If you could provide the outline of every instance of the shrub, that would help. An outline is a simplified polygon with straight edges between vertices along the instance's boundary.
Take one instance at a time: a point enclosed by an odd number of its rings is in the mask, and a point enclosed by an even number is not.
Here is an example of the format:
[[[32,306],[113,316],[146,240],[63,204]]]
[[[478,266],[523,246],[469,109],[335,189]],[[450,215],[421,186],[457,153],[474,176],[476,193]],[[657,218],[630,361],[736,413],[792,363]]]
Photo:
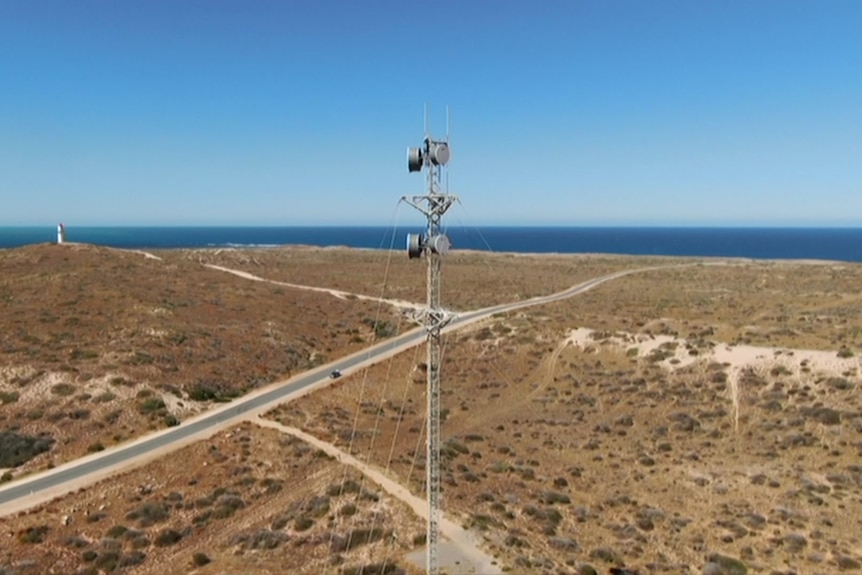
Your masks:
[[[19,393],[15,391],[8,392],[4,391],[0,391],[0,404],[8,404],[17,402],[19,398]]]
[[[73,420],[80,420],[89,419],[91,412],[87,409],[80,408],[73,410],[69,413],[69,418]]]
[[[37,437],[20,435],[12,431],[0,431],[0,467],[16,467],[28,461],[34,457],[50,449],[55,441],[50,435],[42,435]]]
[[[140,413],[146,415],[158,412],[166,407],[164,401],[159,397],[147,397],[137,405]]]
[[[94,453],[102,451],[106,448],[105,447],[101,442],[97,442],[88,446],[87,451],[90,453]]]
[[[116,525],[107,530],[106,535],[109,537],[117,538],[125,534],[129,529],[123,525]]]
[[[164,503],[150,502],[145,502],[136,509],[125,516],[130,520],[138,520],[140,527],[148,527],[158,522],[166,520],[170,515],[170,510]]]
[[[75,387],[73,385],[66,383],[60,383],[55,385],[51,388],[51,392],[57,395],[64,396],[64,397],[72,395],[75,391]]]
[[[27,413],[27,418],[31,420],[37,420],[41,419],[44,415],[44,409],[38,408]]]
[[[134,365],[147,364],[153,364],[154,360],[153,356],[145,352],[135,352],[132,358],[129,359],[128,362]]]
[[[144,562],[146,558],[146,554],[140,550],[136,550],[122,556],[121,556],[117,564],[117,568],[131,567],[139,565]]]
[[[836,390],[848,390],[854,387],[853,383],[845,378],[841,377],[830,377],[826,382],[829,387]]]
[[[349,567],[344,568],[340,573],[343,575],[387,575],[399,573],[403,573],[405,571],[399,569],[395,563],[392,563],[388,562],[367,564],[359,566]]]
[[[361,487],[359,483],[353,480],[347,479],[343,483],[330,485],[327,490],[327,494],[330,496],[339,496],[343,494],[349,494],[360,493]]]
[[[141,533],[136,536],[130,539],[130,544],[133,549],[141,549],[150,547],[151,543],[150,539],[145,535],[145,534]]]
[[[195,524],[204,524],[210,519],[212,515],[212,511],[206,511],[193,517],[192,522]]]
[[[391,534],[391,531],[387,531],[381,528],[373,528],[369,529],[365,528],[359,528],[351,531],[347,538],[345,551],[349,551],[363,545],[376,542]]]
[[[294,529],[297,531],[304,531],[310,528],[314,524],[314,520],[310,518],[305,516],[300,516],[302,517],[297,518],[294,524]]]
[[[554,504],[558,503],[567,504],[571,503],[570,497],[567,494],[559,492],[549,490],[545,490],[540,493],[539,500],[546,504]]]
[[[106,391],[94,397],[93,400],[96,403],[105,403],[114,400],[117,396],[113,393],[109,391]]]
[[[205,565],[211,562],[211,560],[205,553],[199,552],[194,553],[192,558],[192,562],[195,566],[200,567]]]
[[[40,526],[32,526],[25,529],[18,534],[18,539],[21,544],[35,544],[42,543],[50,529],[47,525],[42,525]]]
[[[183,537],[183,535],[175,530],[171,529],[164,529],[159,532],[154,541],[154,544],[158,547],[164,547],[172,545],[180,541]]]
[[[729,575],[745,575],[749,572],[747,567],[741,560],[715,553],[708,556],[708,562],[714,564],[720,568],[722,573]]]
[[[196,401],[211,401],[222,402],[229,401],[238,395],[236,391],[227,388],[222,384],[210,381],[198,381],[189,389],[189,398]]]
[[[230,517],[239,509],[245,507],[245,502],[239,496],[232,494],[225,494],[220,496],[216,503],[216,506],[212,513],[212,517],[218,519],[222,519]]]
[[[89,549],[82,552],[82,560],[86,562],[92,562],[98,557],[98,553],[95,550]]]
[[[244,549],[275,549],[288,539],[287,535],[278,531],[272,531],[268,529],[262,529],[253,533],[246,533],[235,536],[230,542],[232,545],[241,544]]]
[[[97,557],[94,562],[94,566],[107,573],[113,572],[117,567],[120,557],[118,552],[114,551],[107,551],[109,552],[104,552]]]
[[[84,548],[89,546],[90,542],[86,539],[80,536],[69,536],[63,540],[63,545],[74,548]]]

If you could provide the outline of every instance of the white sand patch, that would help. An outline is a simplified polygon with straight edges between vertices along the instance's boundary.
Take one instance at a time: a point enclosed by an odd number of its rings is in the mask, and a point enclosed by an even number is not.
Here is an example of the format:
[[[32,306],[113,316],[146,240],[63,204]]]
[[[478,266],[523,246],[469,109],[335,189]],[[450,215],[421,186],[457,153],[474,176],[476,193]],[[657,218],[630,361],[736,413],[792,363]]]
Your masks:
[[[207,406],[204,402],[200,402],[186,398],[182,398],[170,393],[161,393],[158,395],[162,398],[169,413],[179,418],[193,416],[201,413],[206,410]]]
[[[19,401],[23,402],[31,400],[42,400],[58,396],[50,390],[60,384],[70,384],[74,385],[72,377],[68,373],[60,372],[50,372],[41,375],[22,387],[16,387],[19,394]]]
[[[644,358],[660,351],[668,356],[657,363],[670,367],[678,368],[690,365],[698,361],[702,356],[689,355],[686,341],[672,336],[659,335],[632,334],[624,332],[616,332],[610,335],[600,331],[587,328],[578,328],[570,331],[565,341],[586,350],[597,351],[601,347],[609,347],[615,349],[626,349],[633,357]]]
[[[147,259],[152,259],[154,260],[161,261],[163,259],[149,252],[143,250],[135,249],[113,248],[106,248],[115,251],[121,251],[125,252],[138,254],[142,255]],[[73,242],[64,242],[67,244],[71,244]],[[78,244],[81,245],[86,245],[84,244]]]
[[[594,330],[587,328],[577,328],[569,331],[569,336],[563,342],[567,344],[573,344],[579,347],[586,347],[587,343],[592,341],[590,336],[594,333]]]
[[[691,344],[687,339],[664,335],[631,334],[618,332],[606,337],[600,331],[587,328],[571,329],[565,341],[585,349],[606,346],[630,350],[635,347],[638,357],[646,357],[659,349],[674,352],[659,363],[670,369],[676,369],[700,361],[707,361],[725,364],[732,369],[753,368],[771,368],[781,366],[797,376],[803,367],[812,375],[840,375],[846,372],[858,373],[862,365],[857,357],[841,358],[836,351],[828,351],[745,345],[732,345],[719,342],[710,342],[710,349],[698,348],[698,355],[689,355]]]
[[[141,250],[131,250],[129,251],[143,255],[145,258],[160,261],[163,259],[151,253]]]
[[[18,366],[0,366],[0,387],[8,386],[12,389],[17,389],[16,380],[32,378],[37,373],[36,369],[28,365],[20,365]]]
[[[718,342],[709,342],[709,348],[698,347],[695,356],[688,352],[693,348],[688,340],[665,335],[632,334],[621,332],[610,334],[587,328],[571,329],[563,344],[573,344],[587,351],[597,352],[601,346],[624,350],[633,357],[655,359],[664,358],[654,362],[671,371],[698,363],[705,364],[715,362],[725,365],[728,369],[729,394],[734,410],[734,427],[738,431],[741,391],[739,383],[743,370],[767,371],[782,367],[785,374],[799,381],[803,378],[813,381],[819,377],[833,377],[849,375],[859,377],[861,364],[858,357],[841,358],[837,351],[808,350],[746,345],[730,345]]]
[[[109,393],[116,397],[112,399],[107,399],[107,403],[134,399],[141,389],[148,387],[147,382],[139,382],[133,386],[117,381],[126,377],[122,372],[110,372],[84,382],[76,381],[72,374],[64,372],[49,372],[41,373],[29,366],[0,367],[0,390],[18,392],[18,402],[39,402],[54,398],[64,398],[52,390],[59,384],[67,384],[75,389],[68,395],[69,399],[77,395],[88,394],[93,398]],[[190,413],[199,413],[203,408],[200,402],[179,398],[169,393],[153,390],[160,395],[171,413],[178,415]],[[23,386],[12,383],[16,377],[34,378]]]

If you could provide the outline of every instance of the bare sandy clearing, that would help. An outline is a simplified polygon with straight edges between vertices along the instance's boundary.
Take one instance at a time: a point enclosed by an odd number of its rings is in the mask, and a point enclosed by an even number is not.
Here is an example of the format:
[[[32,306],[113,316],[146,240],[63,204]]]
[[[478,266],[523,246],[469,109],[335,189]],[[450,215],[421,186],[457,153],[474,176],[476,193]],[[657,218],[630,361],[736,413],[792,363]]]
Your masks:
[[[741,382],[746,371],[783,373],[793,377],[799,383],[804,373],[825,379],[830,377],[857,376],[860,372],[860,360],[856,357],[842,357],[836,352],[747,345],[729,345],[721,343],[709,342],[707,349],[695,348],[687,339],[664,335],[629,334],[618,332],[611,335],[586,328],[576,328],[563,341],[562,346],[571,344],[587,350],[596,350],[597,346],[606,345],[627,349],[627,355],[634,357],[645,357],[673,371],[699,363],[703,365],[717,363],[727,367],[730,398],[733,406],[734,430],[738,431],[739,427],[741,404]]]
[[[805,372],[840,375],[850,371],[859,373],[860,363],[859,357],[840,357],[837,352],[832,351],[797,349],[739,344],[733,345],[711,342],[708,350],[698,349],[696,353],[692,353],[691,342],[687,339],[664,335],[629,334],[620,332],[607,336],[596,330],[585,328],[572,329],[564,342],[585,349],[602,345],[610,345],[635,351],[628,352],[637,357],[643,357],[663,348],[671,353],[658,362],[672,370],[691,365],[697,362],[710,361],[727,365],[732,371],[747,368],[772,368],[781,366],[795,373],[800,367],[807,368]]]

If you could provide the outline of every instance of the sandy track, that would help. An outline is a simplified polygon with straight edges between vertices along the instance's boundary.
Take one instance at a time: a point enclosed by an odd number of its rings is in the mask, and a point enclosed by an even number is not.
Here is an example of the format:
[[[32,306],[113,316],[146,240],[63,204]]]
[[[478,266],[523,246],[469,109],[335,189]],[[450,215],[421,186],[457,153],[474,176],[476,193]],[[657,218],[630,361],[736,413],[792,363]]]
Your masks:
[[[352,293],[334,289],[296,284],[263,278],[244,271],[211,264],[202,264],[206,267],[231,274],[254,281],[264,282],[296,289],[326,293],[334,297],[345,300],[351,298],[382,303],[408,310],[415,310],[422,309],[424,305],[402,300],[390,299]]]
[[[359,460],[331,444],[293,427],[286,426],[274,421],[257,417],[247,419],[263,427],[268,427],[294,436],[322,450],[344,464],[352,466],[380,486],[391,495],[405,503],[419,516],[427,520],[428,516],[427,502],[411,493],[407,488],[385,475],[379,470]],[[469,574],[495,575],[503,572],[492,557],[488,555],[479,548],[479,541],[469,532],[449,519],[442,517],[439,523],[441,533],[451,541],[452,545],[448,547],[450,554],[441,557],[441,564],[452,568],[458,566],[463,570],[458,573]]]

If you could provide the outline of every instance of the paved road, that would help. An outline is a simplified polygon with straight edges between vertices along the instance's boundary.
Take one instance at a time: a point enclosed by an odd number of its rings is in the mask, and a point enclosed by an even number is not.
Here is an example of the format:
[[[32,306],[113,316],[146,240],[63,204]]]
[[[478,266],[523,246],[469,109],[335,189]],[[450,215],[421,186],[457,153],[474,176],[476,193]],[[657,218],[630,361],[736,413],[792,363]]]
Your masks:
[[[0,488],[0,516],[23,510],[92,483],[118,472],[143,463],[155,455],[163,455],[190,443],[207,437],[244,419],[251,414],[264,412],[283,402],[327,383],[331,370],[338,369],[346,374],[353,370],[366,367],[425,341],[424,329],[418,328],[287,381],[278,383],[202,414],[175,427],[160,431],[135,441],[61,465],[54,469],[26,477]],[[603,283],[626,275],[677,266],[659,266],[618,272],[590,280],[558,293],[507,304],[503,304],[457,315],[443,331],[448,332],[498,313],[561,300],[589,290]]]

